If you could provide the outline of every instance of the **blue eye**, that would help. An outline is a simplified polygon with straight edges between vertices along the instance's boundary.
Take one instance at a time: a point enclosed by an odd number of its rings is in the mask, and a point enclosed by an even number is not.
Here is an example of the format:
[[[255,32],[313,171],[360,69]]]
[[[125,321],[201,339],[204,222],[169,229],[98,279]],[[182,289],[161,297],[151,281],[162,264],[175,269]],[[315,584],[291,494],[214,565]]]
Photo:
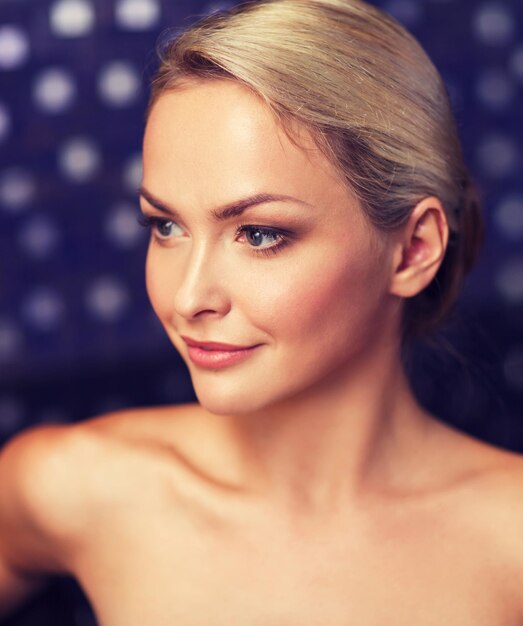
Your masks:
[[[256,254],[261,254],[268,256],[275,254],[289,244],[291,239],[291,233],[282,231],[276,229],[254,225],[241,224],[237,229],[236,234],[237,236],[244,233],[250,249]],[[152,216],[142,214],[137,218],[139,224],[151,230],[156,238],[161,242],[169,239],[172,235],[172,227],[179,227],[174,221]],[[270,245],[262,245],[268,241]]]
[[[152,230],[154,229],[154,233],[161,240],[168,239],[173,233],[169,230],[174,226],[178,225],[173,221],[151,216],[143,215],[143,214],[138,217],[138,223],[143,226]]]
[[[289,243],[289,237],[278,230],[260,226],[250,225],[245,225],[245,224],[238,227],[237,234],[244,233],[253,250],[257,254],[272,255],[279,251]],[[274,242],[272,245],[261,247],[264,239],[268,239]]]

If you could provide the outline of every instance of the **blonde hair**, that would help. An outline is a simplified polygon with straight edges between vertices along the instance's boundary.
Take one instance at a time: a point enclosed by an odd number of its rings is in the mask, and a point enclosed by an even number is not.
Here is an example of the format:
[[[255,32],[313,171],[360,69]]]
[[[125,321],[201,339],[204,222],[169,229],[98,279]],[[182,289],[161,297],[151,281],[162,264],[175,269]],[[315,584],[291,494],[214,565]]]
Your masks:
[[[291,129],[293,121],[305,125],[351,189],[356,194],[367,217],[380,232],[391,232],[404,225],[418,202],[426,196],[437,196],[444,206],[450,230],[449,242],[444,259],[434,280],[419,294],[405,301],[402,337],[428,334],[446,317],[457,297],[464,277],[476,261],[483,238],[483,225],[478,198],[464,162],[458,135],[447,92],[438,72],[415,38],[390,16],[360,0],[257,0],[205,18],[164,44],[160,50],[160,65],[153,80],[149,110],[161,93],[175,88],[192,78],[208,79],[225,78],[238,81],[262,98],[286,129]]]

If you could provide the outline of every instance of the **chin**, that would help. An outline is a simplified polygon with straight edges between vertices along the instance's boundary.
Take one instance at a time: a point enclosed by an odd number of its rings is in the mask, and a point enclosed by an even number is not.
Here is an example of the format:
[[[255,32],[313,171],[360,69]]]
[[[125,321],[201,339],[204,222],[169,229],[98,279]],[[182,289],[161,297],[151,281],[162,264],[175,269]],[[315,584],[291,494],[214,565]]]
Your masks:
[[[228,381],[225,377],[217,376],[193,376],[191,372],[194,391],[201,406],[211,413],[218,415],[240,416],[259,413],[286,401],[298,397],[303,393],[308,391],[314,382],[311,378],[298,376],[292,380],[290,376],[284,377],[284,386],[277,376],[256,376],[254,380],[250,379],[241,380],[241,377],[232,377]]]
[[[237,380],[233,381],[229,386],[225,381],[217,379],[213,381],[205,380],[200,380],[193,378],[193,387],[199,404],[209,412],[218,415],[245,415],[256,412],[267,406],[268,395],[265,389],[250,385],[240,385]]]
[[[195,389],[196,396],[200,405],[211,414],[227,416],[238,416],[251,414],[257,412],[266,406],[265,402],[246,401],[236,395],[214,394],[208,392],[210,391],[200,392]]]
[[[257,367],[250,371],[241,367],[228,370],[218,370],[196,371],[191,367],[190,372],[194,390],[199,403],[209,412],[219,415],[241,416],[256,413],[262,411],[279,400],[279,396],[285,395],[285,389],[282,389],[276,376],[266,373],[262,374]]]

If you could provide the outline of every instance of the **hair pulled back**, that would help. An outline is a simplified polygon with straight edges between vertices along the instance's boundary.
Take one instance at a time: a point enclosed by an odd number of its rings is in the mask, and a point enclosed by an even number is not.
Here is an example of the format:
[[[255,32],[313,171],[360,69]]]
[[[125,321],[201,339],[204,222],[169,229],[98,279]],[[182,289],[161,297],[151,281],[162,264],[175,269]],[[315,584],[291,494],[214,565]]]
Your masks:
[[[150,107],[165,90],[172,90],[192,78],[210,79],[223,78],[237,80],[262,98],[286,129],[296,121],[308,127],[320,148],[336,167],[350,189],[356,194],[367,217],[380,232],[392,232],[404,225],[418,202],[428,196],[437,196],[444,206],[450,230],[449,242],[444,259],[433,281],[420,293],[404,302],[403,338],[425,335],[436,329],[452,308],[466,274],[475,263],[483,241],[483,224],[479,199],[464,162],[455,121],[446,89],[438,72],[415,38],[390,16],[360,0],[257,0],[205,18],[175,37],[169,37],[159,49],[160,65],[152,83]]]

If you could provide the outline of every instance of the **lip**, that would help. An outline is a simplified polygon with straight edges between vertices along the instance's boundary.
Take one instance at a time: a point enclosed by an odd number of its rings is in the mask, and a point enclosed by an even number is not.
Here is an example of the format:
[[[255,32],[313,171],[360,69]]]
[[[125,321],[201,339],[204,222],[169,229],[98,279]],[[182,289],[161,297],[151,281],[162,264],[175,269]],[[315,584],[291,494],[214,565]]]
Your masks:
[[[244,346],[224,343],[218,342],[207,342],[195,340],[186,336],[181,335],[182,338],[186,343],[189,347],[193,347],[202,348],[209,351],[226,351],[228,352],[233,351],[250,349],[257,346]]]
[[[182,336],[188,347],[188,353],[189,357],[194,364],[203,368],[216,369],[232,365],[243,361],[253,354],[253,353],[261,344],[250,346],[241,346],[217,342],[200,342],[187,337]]]

